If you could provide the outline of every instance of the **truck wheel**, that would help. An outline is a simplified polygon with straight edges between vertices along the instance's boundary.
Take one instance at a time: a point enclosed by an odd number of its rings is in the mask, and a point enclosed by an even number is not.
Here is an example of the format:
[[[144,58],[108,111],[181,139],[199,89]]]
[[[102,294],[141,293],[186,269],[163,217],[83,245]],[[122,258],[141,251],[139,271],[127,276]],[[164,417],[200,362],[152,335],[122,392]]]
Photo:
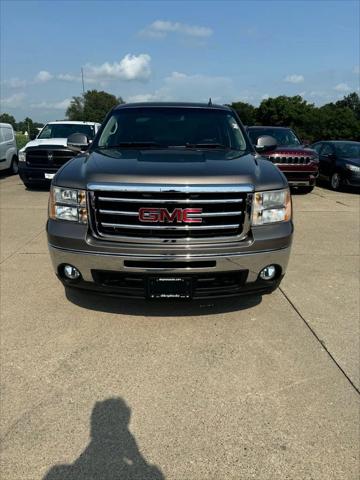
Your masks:
[[[18,164],[18,157],[16,156],[15,155],[12,159],[11,164],[9,169],[10,173],[14,175],[18,174],[19,169]]]
[[[342,185],[342,181],[340,173],[335,171],[336,172],[333,172],[330,178],[330,185],[332,190],[336,191],[340,190]]]

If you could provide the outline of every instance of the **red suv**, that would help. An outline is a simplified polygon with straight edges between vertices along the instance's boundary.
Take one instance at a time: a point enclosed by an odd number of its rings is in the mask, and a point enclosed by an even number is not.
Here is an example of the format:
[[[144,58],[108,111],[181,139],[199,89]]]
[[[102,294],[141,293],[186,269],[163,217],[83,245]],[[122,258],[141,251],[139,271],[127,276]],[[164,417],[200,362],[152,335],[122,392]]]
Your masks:
[[[302,191],[310,192],[314,186],[319,173],[319,164],[318,155],[316,151],[301,144],[300,140],[292,129],[285,127],[259,126],[247,127],[247,132],[253,144],[256,146],[258,138],[262,136],[271,136],[276,140],[277,146],[274,150],[262,153],[261,155],[269,159],[283,172],[287,179],[290,186],[299,187]]]

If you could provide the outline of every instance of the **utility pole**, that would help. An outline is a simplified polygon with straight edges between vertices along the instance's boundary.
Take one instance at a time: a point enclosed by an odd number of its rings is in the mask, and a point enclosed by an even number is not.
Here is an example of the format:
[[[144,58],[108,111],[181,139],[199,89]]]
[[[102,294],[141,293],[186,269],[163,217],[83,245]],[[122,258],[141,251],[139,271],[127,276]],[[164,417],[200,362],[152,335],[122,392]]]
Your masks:
[[[83,68],[81,67],[82,83],[83,97],[85,93],[84,83],[84,79]]]

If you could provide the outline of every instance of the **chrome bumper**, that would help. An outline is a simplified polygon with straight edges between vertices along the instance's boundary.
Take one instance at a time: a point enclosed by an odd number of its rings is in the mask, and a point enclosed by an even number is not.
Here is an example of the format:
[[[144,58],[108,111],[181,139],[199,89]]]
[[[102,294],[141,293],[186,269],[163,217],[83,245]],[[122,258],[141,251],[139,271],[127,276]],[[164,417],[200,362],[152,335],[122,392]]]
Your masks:
[[[104,254],[102,253],[86,252],[55,247],[49,244],[49,249],[52,262],[56,273],[59,266],[66,263],[75,266],[81,273],[84,281],[89,282],[94,282],[91,270],[108,270],[121,272],[144,273],[153,273],[157,274],[166,273],[193,273],[220,272],[244,270],[248,270],[247,283],[251,283],[256,281],[261,270],[266,266],[270,264],[275,264],[281,267],[282,275],[286,270],[290,253],[290,247],[277,250],[271,250],[248,253],[220,255],[206,255],[201,256],[187,255],[153,255],[149,256]],[[216,265],[213,267],[192,268],[194,267],[176,268],[172,267],[172,263],[177,261],[186,262],[192,262],[215,261]],[[124,261],[134,260],[146,264],[146,262],[166,262],[166,267],[158,268],[148,268],[144,266],[140,268],[124,266]]]

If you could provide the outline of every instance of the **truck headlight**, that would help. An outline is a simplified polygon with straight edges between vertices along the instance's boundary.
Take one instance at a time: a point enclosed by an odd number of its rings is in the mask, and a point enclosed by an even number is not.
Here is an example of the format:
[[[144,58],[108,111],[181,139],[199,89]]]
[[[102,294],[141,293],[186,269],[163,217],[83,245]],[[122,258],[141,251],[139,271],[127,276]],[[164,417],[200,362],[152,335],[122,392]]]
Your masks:
[[[261,192],[256,192],[254,195],[252,215],[252,225],[257,226],[277,222],[287,221],[291,219],[291,198],[289,189],[285,189],[283,190]]]
[[[19,162],[26,162],[26,153],[25,151],[23,152],[20,151],[18,156]]]
[[[49,206],[49,218],[76,222],[85,224],[88,222],[87,211],[86,191],[84,190],[73,189],[53,186],[50,191]]]
[[[352,164],[346,164],[346,168],[353,172],[358,173],[360,173],[360,166],[356,166]]]

